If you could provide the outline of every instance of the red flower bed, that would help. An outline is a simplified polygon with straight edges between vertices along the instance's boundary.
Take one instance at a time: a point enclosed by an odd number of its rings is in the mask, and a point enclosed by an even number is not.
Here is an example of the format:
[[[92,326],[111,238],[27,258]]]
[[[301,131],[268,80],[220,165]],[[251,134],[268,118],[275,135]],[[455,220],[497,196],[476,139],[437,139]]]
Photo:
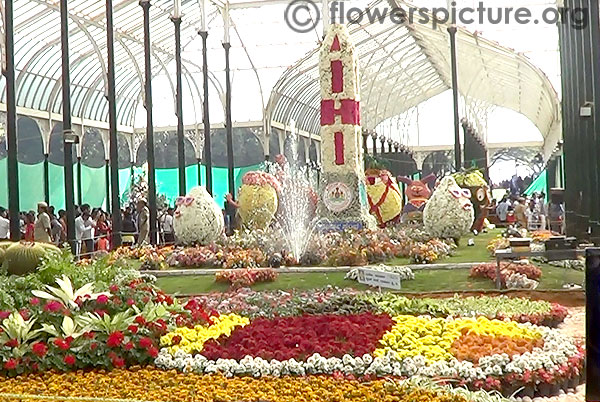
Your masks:
[[[356,315],[336,315],[330,314],[293,317],[280,317],[272,319],[259,318],[242,328],[237,328],[230,337],[222,337],[217,340],[211,340],[205,344],[202,354],[209,359],[227,358],[240,360],[247,355],[268,359],[286,360],[293,358],[300,360],[304,360],[316,352],[325,357],[341,357],[347,353],[356,356],[374,352],[379,340],[392,326],[393,322],[389,315],[385,314],[376,315],[369,312]]]

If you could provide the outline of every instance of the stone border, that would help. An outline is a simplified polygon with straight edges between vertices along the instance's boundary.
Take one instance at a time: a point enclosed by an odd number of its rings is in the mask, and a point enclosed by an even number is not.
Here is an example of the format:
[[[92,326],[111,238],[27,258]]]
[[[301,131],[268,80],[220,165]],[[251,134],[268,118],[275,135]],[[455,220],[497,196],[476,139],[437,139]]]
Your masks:
[[[205,275],[213,275],[224,269],[217,268],[208,268],[206,269],[172,269],[161,271],[139,271],[143,274],[149,274],[158,277]],[[476,262],[474,263],[452,263],[430,264],[413,264],[403,265],[414,271],[425,270],[440,270],[463,269],[469,269],[476,265],[482,264],[482,262]],[[284,267],[276,269],[280,273],[320,273],[343,272],[347,272],[356,267],[352,266],[343,266],[341,267]]]

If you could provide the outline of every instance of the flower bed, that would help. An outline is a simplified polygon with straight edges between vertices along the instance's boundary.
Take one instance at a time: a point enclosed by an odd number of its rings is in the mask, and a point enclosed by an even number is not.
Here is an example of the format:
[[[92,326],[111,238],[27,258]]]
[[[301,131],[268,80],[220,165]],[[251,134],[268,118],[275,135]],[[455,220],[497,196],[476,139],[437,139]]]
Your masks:
[[[207,342],[201,352],[208,359],[216,360],[220,358],[240,360],[246,356],[259,357],[269,360],[276,359],[280,361],[294,359],[304,360],[315,353],[325,357],[340,357],[348,353],[359,355],[371,353],[376,349],[379,340],[384,333],[392,327],[392,319],[386,314],[377,315],[370,313],[342,316],[333,314],[266,319],[258,318],[252,321],[250,325],[237,329],[228,337],[224,336],[218,339]]]
[[[263,282],[271,282],[275,281],[278,275],[278,272],[271,268],[257,268],[253,269],[225,270],[217,272],[215,276],[215,281],[220,282],[225,282],[230,284],[232,288],[248,287],[256,283]]]
[[[201,401],[256,401],[289,402],[365,402],[369,401],[412,402],[420,401],[435,402],[501,402],[501,398],[493,397],[480,393],[458,392],[448,388],[422,382],[396,382],[381,380],[363,383],[357,381],[331,377],[239,378],[226,378],[221,375],[204,376],[192,374],[178,374],[150,368],[132,370],[116,370],[109,372],[96,371],[69,373],[61,373],[49,372],[11,379],[0,382],[0,393],[71,397],[81,397],[114,398],[153,401],[176,402]],[[27,398],[14,398],[14,400],[23,400]],[[9,401],[13,398],[2,398]]]
[[[322,233],[314,232],[304,255],[298,260],[294,259],[282,233],[276,229],[256,230],[249,232],[238,232],[232,236],[209,245],[185,247],[158,247],[146,246],[139,248],[122,247],[113,252],[112,261],[122,258],[141,260],[143,264],[142,269],[165,269],[169,267],[200,268],[246,268],[290,266],[312,266],[325,264],[329,266],[358,266],[378,263],[395,258],[409,258],[416,263],[432,263],[450,255],[455,247],[453,241],[436,239],[419,230],[406,228],[401,229],[392,227],[387,229]]]
[[[519,322],[554,327],[563,321],[567,315],[567,309],[560,304],[543,301],[534,301],[524,298],[511,298],[504,296],[455,297],[442,299],[424,298],[410,298],[389,293],[367,292],[360,292],[350,289],[330,289],[296,292],[270,291],[256,292],[249,289],[240,289],[226,294],[214,294],[199,296],[195,300],[207,309],[230,313],[232,312],[251,317],[293,316],[307,314],[337,313],[356,314],[367,311],[384,312],[392,316],[404,314],[411,315],[421,315],[425,314],[435,317],[472,317],[483,316],[502,320],[509,319]]]
[[[526,387],[540,388],[540,384],[565,384],[579,377],[584,362],[584,351],[556,330],[508,321],[490,320],[484,317],[456,319],[433,319],[425,317],[396,316],[394,325],[378,341],[379,347],[371,353],[367,351],[374,345],[374,331],[364,325],[353,328],[353,334],[344,333],[352,339],[338,345],[331,341],[330,335],[339,338],[339,332],[322,337],[311,334],[312,328],[309,324],[302,327],[308,335],[304,337],[294,330],[298,323],[281,325],[281,319],[256,319],[248,326],[234,330],[230,336],[207,342],[198,354],[189,354],[179,349],[173,354],[164,348],[154,362],[159,368],[204,374],[220,373],[228,377],[237,376],[272,377],[318,375],[349,375],[356,378],[367,379],[386,376],[443,378],[474,389],[497,390],[509,395],[516,384]],[[331,316],[311,316],[311,320],[321,324],[315,326],[325,334],[339,326],[339,319]],[[367,337],[364,348],[358,349],[360,337]],[[381,325],[376,324],[377,331],[381,330]],[[336,350],[332,354],[331,345]]]
[[[88,388],[74,386],[84,369],[89,378],[101,374],[102,389],[110,388],[111,379],[136,382],[134,387],[114,386],[117,397],[129,397],[128,388],[137,390],[136,398],[148,392],[149,397],[176,399],[170,394],[155,393],[155,386],[167,376],[183,389],[178,397],[185,398],[188,384],[196,384],[206,399],[231,400],[230,389],[236,389],[237,384],[278,384],[311,392],[310,383],[322,381],[326,388],[314,390],[339,400],[404,400],[396,384],[382,395],[366,389],[363,395],[357,390],[372,387],[382,378],[414,377],[444,380],[474,389],[499,390],[508,395],[518,385],[537,389],[538,394],[544,394],[543,386],[576,382],[583,364],[584,350],[556,330],[528,323],[520,324],[507,318],[542,322],[552,316],[551,324],[564,317],[564,308],[544,302],[533,302],[525,299],[491,298],[411,299],[391,294],[331,289],[298,293],[237,291],[187,300],[184,305],[154,286],[151,279],[124,267],[115,268],[102,259],[77,267],[70,256],[49,256],[38,273],[22,278],[0,278],[3,286],[0,296],[0,384],[14,384],[10,392],[33,392],[65,395],[74,392],[94,393]],[[266,400],[286,399],[267,385],[260,398]],[[429,388],[421,388],[425,401],[438,396]],[[225,381],[221,387],[204,389],[204,382]],[[341,399],[327,391],[341,388],[347,391]],[[72,385],[62,386],[64,376],[55,372],[67,372]],[[176,370],[189,375],[156,371],[152,366],[167,370]],[[18,384],[34,381],[30,388],[20,388]],[[219,377],[256,377],[227,380]],[[215,375],[211,377],[199,377],[194,374]],[[445,398],[454,398],[456,394],[448,393]]]
[[[542,276],[542,272],[540,268],[532,264],[524,263],[520,263],[502,262],[500,268],[500,277],[502,285],[509,288],[522,288],[535,289],[538,283],[537,281]],[[472,267],[470,273],[470,278],[486,278],[495,281],[496,279],[497,263],[483,263]]]

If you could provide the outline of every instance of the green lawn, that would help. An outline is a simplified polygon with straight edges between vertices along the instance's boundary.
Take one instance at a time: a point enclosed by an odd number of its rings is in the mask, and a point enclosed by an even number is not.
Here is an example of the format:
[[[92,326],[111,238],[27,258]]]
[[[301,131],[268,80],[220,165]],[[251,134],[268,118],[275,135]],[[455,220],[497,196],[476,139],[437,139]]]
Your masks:
[[[490,290],[494,289],[494,284],[491,280],[469,278],[469,269],[457,269],[453,270],[429,270],[415,271],[415,280],[402,282],[403,291],[412,292],[447,291]],[[358,289],[368,289],[357,282],[344,279],[345,273],[341,272],[333,272],[331,273],[292,273],[280,274],[275,282],[258,284],[252,287],[256,290],[289,289],[308,289],[321,288],[327,285],[342,287],[350,287]],[[202,276],[183,276],[159,278],[157,284],[168,293],[195,294],[217,291],[221,292],[227,290],[227,285],[220,283],[215,283],[214,276],[210,275]],[[543,274],[538,289],[562,289],[563,284],[568,283],[582,284],[584,277],[583,272],[570,270],[545,265],[542,266]]]

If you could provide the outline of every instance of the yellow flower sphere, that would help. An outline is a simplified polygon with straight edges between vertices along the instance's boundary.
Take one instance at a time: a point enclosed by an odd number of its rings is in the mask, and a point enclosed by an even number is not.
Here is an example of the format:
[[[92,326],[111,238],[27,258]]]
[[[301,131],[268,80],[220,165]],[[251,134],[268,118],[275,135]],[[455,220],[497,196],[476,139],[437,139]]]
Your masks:
[[[388,223],[400,217],[402,210],[402,196],[395,180],[388,171],[382,170],[369,169],[365,172],[366,178],[366,189],[368,197],[371,214],[375,216],[379,225],[384,226]]]
[[[240,189],[239,194],[239,214],[245,228],[253,230],[260,229],[264,229],[268,227],[274,217],[278,207],[278,197],[275,188],[268,184],[256,185],[258,184],[243,184]]]

